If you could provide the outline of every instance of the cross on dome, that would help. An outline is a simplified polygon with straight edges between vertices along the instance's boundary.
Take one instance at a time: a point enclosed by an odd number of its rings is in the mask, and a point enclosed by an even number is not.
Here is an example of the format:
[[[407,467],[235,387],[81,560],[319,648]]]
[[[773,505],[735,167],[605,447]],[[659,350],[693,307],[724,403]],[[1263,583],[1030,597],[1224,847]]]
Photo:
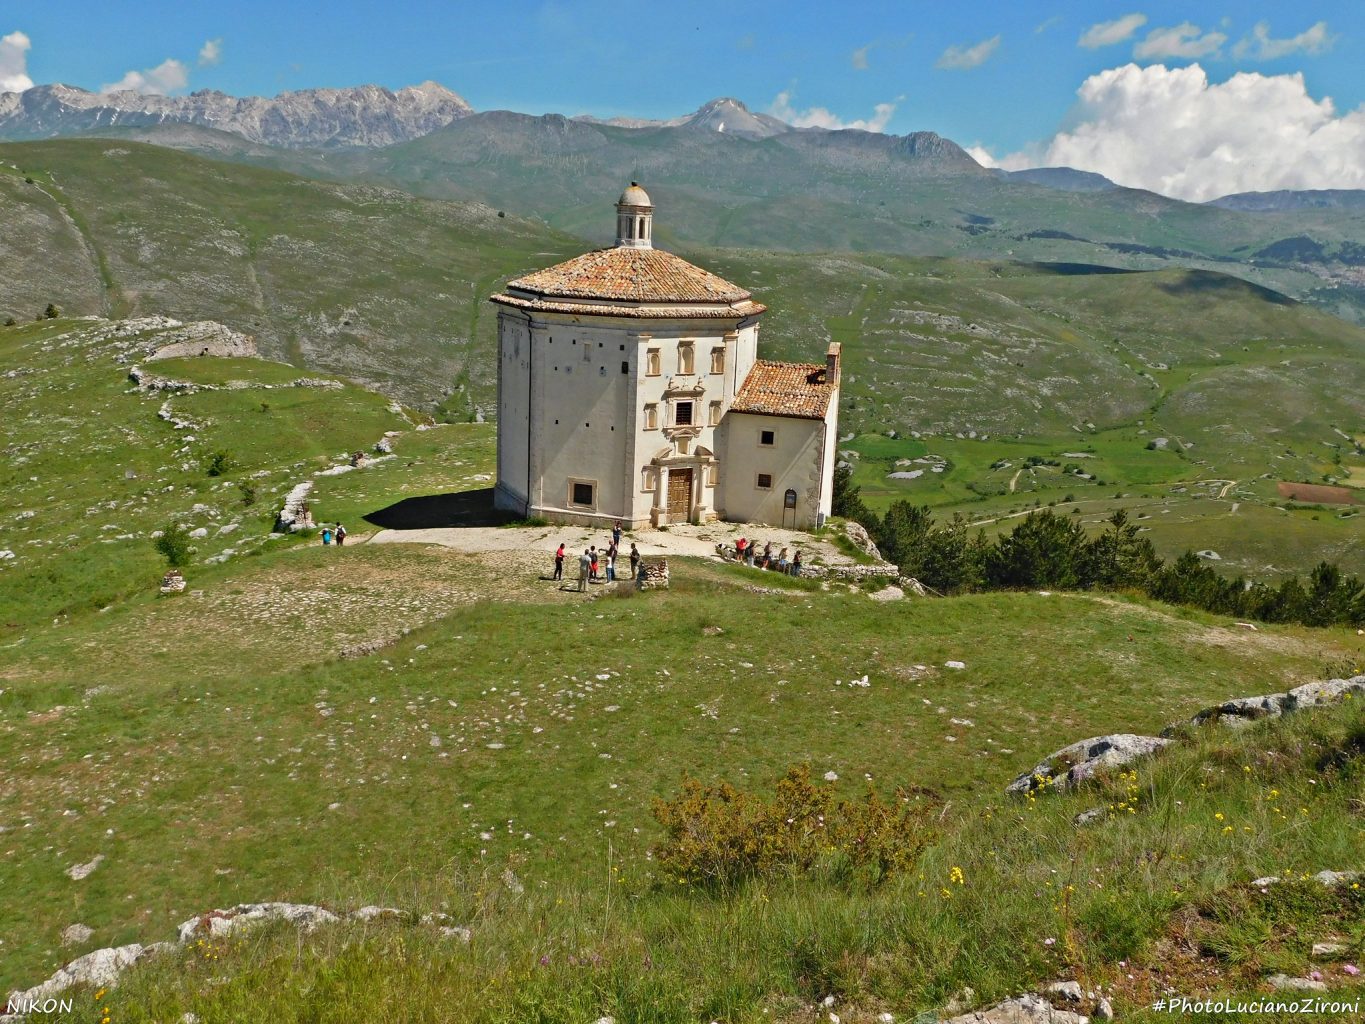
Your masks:
[[[617,201],[617,231],[616,246],[621,247],[652,249],[652,226],[653,204],[647,192],[633,180]]]

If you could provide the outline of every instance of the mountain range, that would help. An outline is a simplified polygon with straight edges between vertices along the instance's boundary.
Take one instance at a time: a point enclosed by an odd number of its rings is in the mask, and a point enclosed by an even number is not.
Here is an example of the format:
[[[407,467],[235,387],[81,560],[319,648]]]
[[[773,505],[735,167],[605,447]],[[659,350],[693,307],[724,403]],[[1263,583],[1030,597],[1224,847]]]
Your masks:
[[[462,98],[433,82],[392,92],[376,86],[284,93],[272,99],[236,98],[208,91],[175,98],[120,93],[100,95],[60,85],[0,96],[0,140],[90,135],[139,141],[322,179],[393,187],[422,197],[483,203],[594,242],[610,241],[610,203],[626,179],[646,182],[660,207],[655,236],[665,245],[747,247],[793,251],[846,251],[1108,265],[1127,269],[1194,268],[1230,273],[1365,324],[1365,193],[1348,191],[1247,194],[1196,205],[1120,185],[1096,173],[1061,167],[1013,171],[983,168],[959,145],[930,131],[897,136],[860,130],[796,127],[730,98],[713,99],[689,115],[667,120],[607,119],[472,110]]]
[[[96,93],[60,84],[36,86],[22,93],[0,93],[0,139],[38,139],[95,131],[169,124],[190,124],[232,133],[251,142],[286,148],[380,147],[421,137],[473,111],[461,97],[433,81],[392,91],[372,84],[346,89],[312,89],[282,93],[273,98],[235,97],[217,91],[201,90],[182,97],[146,95],[131,91]]]

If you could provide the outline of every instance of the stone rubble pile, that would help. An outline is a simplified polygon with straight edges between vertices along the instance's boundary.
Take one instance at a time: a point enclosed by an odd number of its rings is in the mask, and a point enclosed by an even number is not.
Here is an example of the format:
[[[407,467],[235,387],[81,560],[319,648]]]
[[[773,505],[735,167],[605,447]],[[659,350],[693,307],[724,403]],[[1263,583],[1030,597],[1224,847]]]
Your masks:
[[[643,560],[637,578],[637,586],[639,590],[665,589],[669,588],[669,571],[667,559]]]

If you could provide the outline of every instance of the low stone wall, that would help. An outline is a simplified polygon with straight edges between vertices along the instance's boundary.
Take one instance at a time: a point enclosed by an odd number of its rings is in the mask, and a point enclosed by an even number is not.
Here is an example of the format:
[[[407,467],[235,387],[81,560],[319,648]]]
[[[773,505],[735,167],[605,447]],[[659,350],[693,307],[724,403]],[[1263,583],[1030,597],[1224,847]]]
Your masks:
[[[638,590],[665,589],[669,588],[669,571],[667,559],[642,560],[636,579]]]

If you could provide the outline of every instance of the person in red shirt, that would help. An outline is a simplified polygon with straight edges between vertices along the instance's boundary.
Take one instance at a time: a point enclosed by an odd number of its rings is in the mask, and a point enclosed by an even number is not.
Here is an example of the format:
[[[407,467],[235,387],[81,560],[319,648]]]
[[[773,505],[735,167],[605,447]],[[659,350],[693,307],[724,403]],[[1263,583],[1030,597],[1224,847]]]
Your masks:
[[[558,581],[562,581],[563,577],[563,569],[565,557],[565,544],[561,543],[556,551],[554,559],[554,569],[553,580]]]

